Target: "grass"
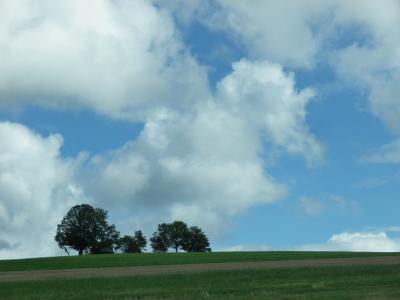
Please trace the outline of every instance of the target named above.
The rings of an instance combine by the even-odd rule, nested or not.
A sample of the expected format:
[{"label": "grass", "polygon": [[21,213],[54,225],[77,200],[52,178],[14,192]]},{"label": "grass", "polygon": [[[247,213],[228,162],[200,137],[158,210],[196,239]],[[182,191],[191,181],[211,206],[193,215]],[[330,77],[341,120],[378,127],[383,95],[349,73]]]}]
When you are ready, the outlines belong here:
[{"label": "grass", "polygon": [[59,280],[28,282],[0,283],[0,296],[2,300],[23,299],[125,299],[216,299],[233,300],[290,299],[400,299],[400,266],[354,266],[350,267],[331,267],[265,270],[218,272],[136,277]]},{"label": "grass", "polygon": [[391,255],[399,255],[399,253],[383,253],[327,252],[302,252],[280,251],[269,251],[267,252],[223,252],[201,253],[165,253],[157,254],[153,253],[133,254],[95,255],[55,257],[12,260],[0,260],[0,271],[48,270],[55,269],[91,268],[104,267],[113,267],[134,266],[157,265],[190,264],[195,263],[218,263],[227,262],[250,261],[284,260],[297,259],[332,258],[359,257]]}]

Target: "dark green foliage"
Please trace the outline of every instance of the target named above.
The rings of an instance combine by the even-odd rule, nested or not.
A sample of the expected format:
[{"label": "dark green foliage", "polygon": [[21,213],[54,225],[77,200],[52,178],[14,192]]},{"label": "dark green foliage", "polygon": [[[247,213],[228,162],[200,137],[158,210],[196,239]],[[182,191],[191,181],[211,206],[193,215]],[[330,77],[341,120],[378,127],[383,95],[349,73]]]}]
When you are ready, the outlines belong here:
[{"label": "dark green foliage", "polygon": [[188,227],[184,222],[180,221],[175,221],[172,223],[163,223],[158,225],[158,228],[151,239],[152,246],[154,252],[165,252],[169,248],[173,248],[177,253],[179,248],[183,248],[186,239],[188,234]]},{"label": "dark green foliage", "polygon": [[143,252],[145,249],[147,244],[147,240],[143,234],[141,230],[137,230],[139,231],[135,231],[135,233],[134,238],[137,245],[140,251],[138,252]]},{"label": "dark green foliage", "polygon": [[55,239],[61,249],[65,250],[68,254],[70,249],[78,251],[79,255],[81,255],[85,252],[98,253],[108,253],[112,252],[115,244],[120,234],[116,230],[114,225],[109,225],[107,221],[107,211],[100,208],[94,208],[86,203],[72,207],[64,217],[61,222],[57,227],[57,231]]},{"label": "dark green foliage", "polygon": [[100,245],[93,246],[95,247],[90,248],[90,254],[114,254],[114,250],[113,247],[107,247],[109,246],[104,247]]},{"label": "dark green foliage", "polygon": [[183,250],[187,251],[188,252],[210,252],[211,250],[207,236],[205,234],[199,227],[195,226],[191,226],[188,230],[188,234],[185,241],[183,248]]},{"label": "dark green foliage", "polygon": [[157,230],[153,235],[151,239],[151,244],[154,252],[166,252],[169,248],[173,248],[177,253],[179,249],[189,252],[203,252],[210,251],[208,238],[206,236],[199,227],[193,226],[189,228],[185,222],[179,221],[175,221],[171,223],[165,223],[159,224]]},{"label": "dark green foliage", "polygon": [[158,225],[158,229],[157,231],[153,233],[153,235],[150,239],[153,252],[165,252],[168,250],[169,244],[166,226],[168,224],[163,223]]},{"label": "dark green foliage", "polygon": [[147,242],[146,238],[145,238],[140,230],[135,232],[135,236],[132,236],[126,235],[118,240],[117,247],[117,249],[121,251],[123,253],[140,253],[144,251],[147,243]]},{"label": "dark green foliage", "polygon": [[118,240],[117,247],[115,247],[123,253],[136,253],[140,252],[139,248],[133,236],[125,235]]},{"label": "dark green foliage", "polygon": [[181,221],[174,221],[173,223],[167,224],[167,235],[169,243],[169,246],[173,248],[177,253],[179,249],[179,248],[183,249],[187,239],[189,235],[189,232],[187,224]]}]

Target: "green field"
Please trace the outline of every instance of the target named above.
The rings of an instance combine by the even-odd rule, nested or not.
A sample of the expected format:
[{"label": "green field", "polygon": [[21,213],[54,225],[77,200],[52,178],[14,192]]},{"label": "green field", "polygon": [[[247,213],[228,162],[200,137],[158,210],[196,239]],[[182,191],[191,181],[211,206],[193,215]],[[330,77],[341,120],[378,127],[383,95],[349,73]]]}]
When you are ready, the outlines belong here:
[{"label": "green field", "polygon": [[[4,300],[19,299],[119,299],[123,300],[134,299],[227,299],[259,300],[264,299],[400,299],[400,265],[379,265],[377,266],[340,266],[231,271],[221,271],[164,275],[78,279],[54,279],[42,281],[12,282],[0,282],[0,299]],[[217,252],[213,253],[199,253],[195,254],[185,253],[111,255],[95,255],[16,260],[0,260],[0,271],[61,269],[74,268],[179,264],[196,263],[250,261],[303,259],[314,258],[333,258],[379,256],[384,255],[400,255],[399,253],[366,253],[332,252]]]},{"label": "green field", "polygon": [[135,266],[158,265],[189,264],[198,263],[218,263],[227,262],[250,261],[284,260],[299,259],[330,258],[362,257],[390,255],[400,255],[400,253],[336,252],[303,252],[281,251],[270,251],[266,252],[222,252],[200,253],[153,253],[131,254],[97,255],[72,256],[41,258],[10,260],[0,260],[0,271],[14,271],[35,270],[58,269],[90,268],[103,267],[114,267]]},{"label": "green field", "polygon": [[400,299],[400,266],[359,266],[357,267],[334,267],[266,270],[246,271],[218,272],[178,275],[150,276],[96,279],[66,280],[54,280],[37,282],[15,283],[0,283],[0,298],[4,300],[9,299],[125,299],[241,299],[245,300],[264,299]]}]

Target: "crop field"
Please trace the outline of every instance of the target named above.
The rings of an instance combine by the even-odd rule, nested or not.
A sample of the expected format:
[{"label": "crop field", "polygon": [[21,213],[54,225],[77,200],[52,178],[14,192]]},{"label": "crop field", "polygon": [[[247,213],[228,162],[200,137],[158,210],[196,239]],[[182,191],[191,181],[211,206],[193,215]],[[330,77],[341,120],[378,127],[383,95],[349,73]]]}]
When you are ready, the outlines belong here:
[{"label": "crop field", "polygon": [[70,256],[41,258],[10,260],[0,260],[0,271],[17,271],[40,270],[72,269],[81,268],[118,267],[138,266],[161,265],[192,264],[234,262],[267,261],[333,258],[369,257],[378,256],[393,256],[400,255],[400,253],[389,253],[353,252],[316,252],[286,251],[261,251],[259,252],[221,252],[199,253],[151,253],[129,254],[96,255]]},{"label": "crop field", "polygon": [[[0,282],[0,299],[229,299],[375,299],[400,299],[400,253],[386,253],[386,260],[393,259],[394,263],[378,265],[359,265],[356,261],[376,259],[384,255],[383,253],[316,252],[240,252],[216,253],[188,254],[184,253],[112,255],[61,257],[38,259],[0,261],[0,272],[4,274],[17,271],[38,270],[36,272],[69,268],[74,272],[79,268],[129,267],[150,266],[165,266],[212,263],[230,264],[244,264],[257,261],[293,262],[302,260],[313,263],[308,266],[258,269],[222,270],[168,274],[157,274],[147,275],[82,278],[68,278],[56,279]],[[338,266],[339,265],[319,266],[318,261],[326,261],[332,257],[334,261],[343,258],[350,262],[355,261],[354,265]]]}]

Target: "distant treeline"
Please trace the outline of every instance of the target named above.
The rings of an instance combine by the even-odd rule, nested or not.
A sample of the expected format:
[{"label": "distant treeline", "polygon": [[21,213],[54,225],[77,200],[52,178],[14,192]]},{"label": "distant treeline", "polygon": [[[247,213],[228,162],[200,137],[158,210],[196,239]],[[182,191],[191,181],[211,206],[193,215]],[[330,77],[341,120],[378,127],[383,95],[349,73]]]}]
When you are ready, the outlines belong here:
[{"label": "distant treeline", "polygon": [[[60,224],[57,225],[57,231],[55,240],[60,248],[64,250],[69,254],[70,250],[78,251],[79,255],[90,253],[94,254],[107,253],[140,253],[146,250],[147,240],[140,229],[135,231],[134,235],[125,235],[121,237],[114,224],[108,224],[108,212],[101,208],[94,208],[87,204],[81,204],[71,208],[63,218]],[[173,221],[175,222],[158,224],[157,230],[153,234],[150,240],[153,252],[166,252],[172,248],[176,253],[180,250],[188,252],[207,252],[211,251],[208,238],[202,230],[196,226],[189,226],[185,223],[181,221]]]}]

